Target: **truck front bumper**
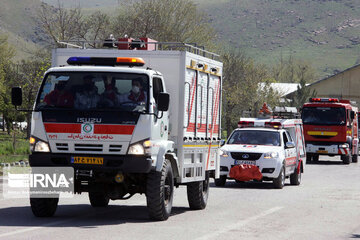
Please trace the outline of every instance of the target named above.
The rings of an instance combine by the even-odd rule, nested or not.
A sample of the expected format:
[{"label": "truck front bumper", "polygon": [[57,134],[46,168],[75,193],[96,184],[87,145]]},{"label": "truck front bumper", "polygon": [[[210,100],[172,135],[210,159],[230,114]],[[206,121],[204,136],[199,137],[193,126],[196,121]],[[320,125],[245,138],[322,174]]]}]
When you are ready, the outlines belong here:
[{"label": "truck front bumper", "polygon": [[350,148],[348,147],[340,147],[339,144],[328,145],[312,144],[306,144],[306,153],[310,154],[327,155],[348,155],[350,152]]},{"label": "truck front bumper", "polygon": [[[152,167],[152,162],[151,157],[144,156],[128,155],[98,155],[76,154],[68,154],[46,153],[32,153],[29,157],[30,166],[35,167],[63,167],[70,166],[77,170],[92,170],[102,172],[107,172],[120,171],[124,173],[149,173]],[[103,164],[77,164],[71,163],[71,157],[98,157],[103,158]]]}]

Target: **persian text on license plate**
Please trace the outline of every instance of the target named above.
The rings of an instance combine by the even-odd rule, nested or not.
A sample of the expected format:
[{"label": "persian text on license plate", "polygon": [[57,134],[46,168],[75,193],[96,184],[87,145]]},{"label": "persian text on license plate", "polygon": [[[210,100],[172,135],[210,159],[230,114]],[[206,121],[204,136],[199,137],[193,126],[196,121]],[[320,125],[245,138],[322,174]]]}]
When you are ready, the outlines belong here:
[{"label": "persian text on license plate", "polygon": [[256,165],[256,162],[255,161],[243,160],[235,160],[235,165],[245,164],[252,165]]},{"label": "persian text on license plate", "polygon": [[101,157],[71,157],[71,163],[78,164],[89,164],[102,165],[103,163],[103,158]]}]

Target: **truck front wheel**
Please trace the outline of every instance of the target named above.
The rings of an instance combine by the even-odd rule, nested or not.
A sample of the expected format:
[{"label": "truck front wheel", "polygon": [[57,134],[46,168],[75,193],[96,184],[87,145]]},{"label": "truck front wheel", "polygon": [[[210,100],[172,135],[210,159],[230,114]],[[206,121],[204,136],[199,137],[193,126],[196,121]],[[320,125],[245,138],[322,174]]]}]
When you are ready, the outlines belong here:
[{"label": "truck front wheel", "polygon": [[59,198],[30,198],[30,203],[33,214],[37,217],[51,217],[55,214],[58,204]]},{"label": "truck front wheel", "polygon": [[293,172],[290,176],[290,184],[293,185],[300,185],[301,181],[301,169],[298,174],[297,169],[296,167],[294,173]]},{"label": "truck front wheel", "polygon": [[99,192],[89,192],[89,199],[92,207],[107,207],[109,203],[109,198],[105,193]]},{"label": "truck front wheel", "polygon": [[226,175],[222,175],[217,179],[215,179],[215,185],[219,187],[221,187],[225,185],[226,183],[227,177]]},{"label": "truck front wheel", "polygon": [[352,161],[353,163],[357,163],[358,161],[358,155],[356,154],[357,155],[352,155]]},{"label": "truck front wheel", "polygon": [[152,171],[148,174],[147,181],[146,190],[147,206],[149,213],[151,219],[160,221],[167,220],[170,215],[172,207],[173,198],[174,182],[172,169],[171,164],[169,160],[165,160],[161,172]]},{"label": "truck front wheel", "polygon": [[351,156],[350,154],[346,155],[341,155],[341,159],[343,162],[343,163],[347,165],[350,164],[350,160]]},{"label": "truck front wheel", "polygon": [[196,210],[200,210],[205,208],[207,204],[208,197],[209,191],[209,176],[206,172],[205,181],[191,182],[187,184],[187,193],[190,209]]}]

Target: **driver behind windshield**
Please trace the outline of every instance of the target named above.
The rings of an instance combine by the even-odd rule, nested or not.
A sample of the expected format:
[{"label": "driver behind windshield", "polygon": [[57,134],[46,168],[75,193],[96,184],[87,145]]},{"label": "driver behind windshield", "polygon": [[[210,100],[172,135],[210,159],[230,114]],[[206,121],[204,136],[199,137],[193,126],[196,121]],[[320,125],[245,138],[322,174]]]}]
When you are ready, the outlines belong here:
[{"label": "driver behind windshield", "polygon": [[141,78],[137,78],[132,80],[132,87],[129,93],[124,93],[126,94],[119,95],[118,99],[119,103],[132,102],[140,104],[145,104],[147,100],[147,96],[145,91],[143,91],[142,80]]}]

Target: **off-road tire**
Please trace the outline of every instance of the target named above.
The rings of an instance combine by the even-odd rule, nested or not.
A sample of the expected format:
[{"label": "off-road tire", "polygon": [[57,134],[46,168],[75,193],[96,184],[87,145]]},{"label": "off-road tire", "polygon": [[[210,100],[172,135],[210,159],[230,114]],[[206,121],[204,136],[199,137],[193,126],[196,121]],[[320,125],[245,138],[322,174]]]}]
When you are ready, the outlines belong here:
[{"label": "off-road tire", "polygon": [[59,198],[30,198],[30,201],[31,209],[33,213],[36,217],[51,217],[55,214],[58,204]]},{"label": "off-road tire", "polygon": [[285,169],[283,166],[280,172],[278,177],[274,179],[273,180],[273,184],[274,188],[278,189],[282,189],[284,187],[285,183]]},{"label": "off-road tire", "polygon": [[147,206],[149,213],[149,217],[154,220],[161,221],[167,220],[170,215],[172,207],[173,198],[174,182],[173,174],[171,164],[169,160],[165,160],[161,172],[152,171],[148,174],[147,178],[146,193],[147,202]]},{"label": "off-road tire", "polygon": [[105,193],[99,192],[89,192],[89,197],[90,203],[92,207],[107,207],[109,203],[109,198]]},{"label": "off-road tire", "polygon": [[358,155],[356,154],[357,155],[352,155],[352,161],[353,163],[357,163],[358,161]]},{"label": "off-road tire", "polygon": [[215,179],[215,185],[219,187],[223,187],[226,183],[227,177],[226,175],[222,175],[217,179]]},{"label": "off-road tire", "polygon": [[297,167],[294,172],[294,174],[293,172],[290,176],[290,184],[293,185],[300,185],[301,181],[301,168],[298,174],[297,169]]},{"label": "off-road tire", "polygon": [[187,184],[187,193],[188,201],[190,209],[195,210],[201,210],[206,208],[209,192],[209,176],[206,172],[205,180],[204,181],[192,182]]},{"label": "off-road tire", "polygon": [[351,161],[350,162],[351,157],[350,153],[349,155],[343,155],[341,156],[341,160],[342,160],[344,164],[349,165]]}]

